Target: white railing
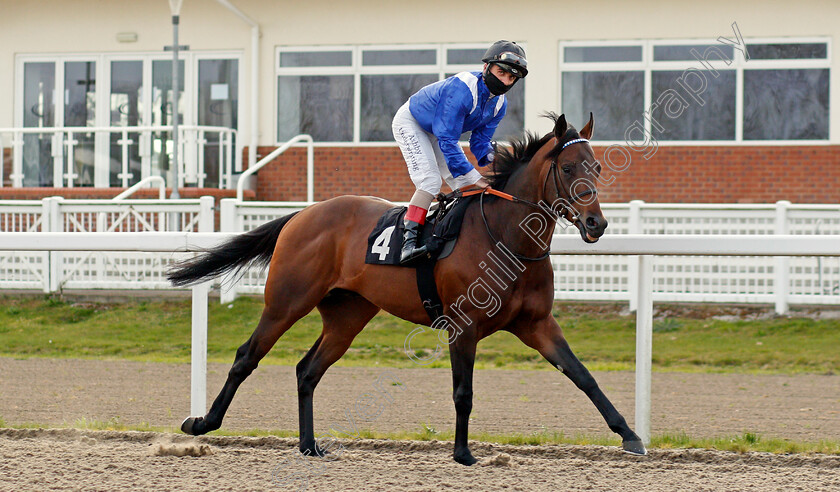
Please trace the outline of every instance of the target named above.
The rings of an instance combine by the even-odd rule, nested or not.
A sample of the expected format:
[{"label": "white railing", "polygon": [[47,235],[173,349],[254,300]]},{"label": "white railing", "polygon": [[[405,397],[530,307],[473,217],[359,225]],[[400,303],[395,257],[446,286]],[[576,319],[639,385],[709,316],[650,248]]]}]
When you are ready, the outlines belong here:
[{"label": "white railing", "polygon": [[[551,253],[567,255],[634,256],[638,269],[636,296],[636,352],[635,431],[647,445],[650,441],[650,434],[653,303],[653,259],[659,256],[745,256],[797,256],[840,257],[840,235],[826,235],[815,237],[796,235],[608,235],[595,244],[585,244],[577,238],[569,236],[556,236],[552,239]],[[224,233],[44,233],[17,232],[13,233],[0,233],[0,250],[22,250],[46,252],[52,255],[59,251],[92,252],[114,251],[125,252],[188,252],[216,245],[233,235]],[[191,415],[204,415],[206,407],[207,298],[209,282],[193,287],[191,387]]]},{"label": "white railing", "polygon": [[[165,255],[172,259],[176,253],[196,252],[215,245],[230,236],[219,233],[166,232],[126,233],[103,232],[99,233],[52,233],[0,232],[0,252],[32,251],[47,255],[68,254],[74,253],[85,254],[122,254]],[[206,411],[206,379],[208,304],[209,281],[192,287],[191,344],[191,415],[203,415]]]},{"label": "white railing", "polygon": [[[683,257],[677,256],[657,257],[654,261],[654,296],[657,301],[684,302],[775,303],[777,313],[786,313],[790,304],[840,304],[840,259],[815,257],[771,258],[745,255],[729,257]],[[774,204],[647,204],[638,200],[626,204],[603,204],[604,213],[610,222],[607,235],[622,234],[801,234],[805,235],[840,234],[840,204],[827,205],[793,204],[783,200]],[[558,257],[553,260],[555,272],[555,296],[559,299],[588,299],[629,301],[633,310],[633,290],[637,273],[634,259],[622,257],[591,257],[584,261],[572,261]],[[577,236],[575,227],[557,232]]]},{"label": "white railing", "polygon": [[148,176],[119,194],[115,196],[112,200],[117,201],[124,200],[136,192],[146,187],[153,182],[158,185],[158,199],[162,200],[166,198],[165,193],[166,189],[165,184],[165,180],[160,176]]},{"label": "white railing", "polygon": [[[309,202],[258,202],[244,201],[237,199],[221,199],[220,204],[220,231],[228,233],[239,233],[252,230],[275,219],[302,210],[313,203]],[[265,284],[265,273],[262,269],[251,268],[243,270],[236,283],[230,275],[221,281],[221,303],[232,302],[239,295],[257,295],[262,294]]]},{"label": "white railing", "polygon": [[[12,156],[12,173],[9,177],[13,187],[24,187],[24,146],[29,145],[41,145],[41,141],[48,141],[50,169],[41,169],[43,162],[34,163],[40,173],[46,172],[54,187],[73,187],[81,184],[105,187],[112,186],[109,175],[112,168],[118,168],[119,187],[127,187],[134,181],[162,172],[153,166],[154,157],[171,151],[171,140],[162,135],[173,130],[171,126],[135,126],[131,127],[52,127],[30,128],[0,128],[0,157],[10,148]],[[233,185],[232,176],[234,170],[241,168],[240,142],[235,142],[236,130],[226,127],[179,125],[179,155],[184,156],[179,161],[179,187],[190,185],[204,187],[208,174],[206,149],[210,146],[218,148],[218,154],[211,164],[216,166],[215,172],[218,177],[218,187],[230,189]],[[79,165],[94,170],[94,176],[80,176]],[[3,170],[0,166],[0,187],[4,182]],[[132,152],[136,149],[137,162],[132,163]],[[35,137],[28,143],[27,136]],[[113,152],[113,147],[118,148],[120,152]]]},{"label": "white railing", "polygon": [[[190,232],[212,232],[214,228],[214,199],[210,197],[174,201],[154,199],[146,200],[66,200],[60,197],[52,197],[37,201],[0,201],[0,232],[25,232],[110,233],[159,232],[174,229]],[[46,253],[26,250],[0,252],[0,289],[38,289],[48,293],[66,289],[166,289],[171,288],[163,275],[170,256],[151,253]],[[169,223],[173,216],[180,220],[176,227]]]},{"label": "white railing", "polygon": [[[654,296],[658,302],[714,302],[775,304],[777,313],[786,313],[790,304],[840,304],[840,259],[815,257],[777,258],[750,256],[719,257],[709,256],[662,256],[654,259]],[[601,204],[610,223],[606,236],[636,233],[699,234],[840,234],[840,205],[816,205],[787,203],[746,205],[738,204],[650,204],[635,200],[627,204]],[[555,298],[559,300],[601,300],[629,302],[634,311],[634,288],[638,274],[635,259],[621,256],[593,256],[571,259],[558,256],[552,258],[555,286]],[[221,203],[221,230],[227,232],[244,232],[306,206],[309,202],[251,202],[223,199]],[[237,294],[260,294],[264,288],[263,271],[252,270],[245,273],[240,282],[223,291],[223,301],[232,300]],[[559,226],[555,234],[579,238],[577,228]]]},{"label": "white railing", "polygon": [[294,137],[281,146],[262,158],[252,166],[247,169],[239,176],[237,184],[237,199],[242,203],[244,196],[244,188],[248,178],[277,157],[293,146],[302,142],[307,145],[307,202],[314,202],[314,142],[311,136],[306,134],[302,134]]},{"label": "white railing", "polygon": [[[654,299],[659,302],[714,302],[775,304],[778,314],[787,312],[789,304],[840,304],[840,258],[798,256],[773,258],[752,255],[706,256],[659,256],[654,259]],[[815,236],[840,233],[840,205],[806,205],[783,202],[768,205],[714,204],[705,205],[651,204],[636,201],[628,204],[602,204],[604,212],[610,222],[606,237],[633,233],[704,234],[729,235],[743,233],[764,235],[791,234]],[[126,265],[113,265],[103,258],[97,261],[109,264],[96,275],[83,263],[69,270],[73,278],[50,282],[49,259],[35,252],[0,256],[0,288],[47,289],[71,285],[75,288],[105,288],[107,278],[125,288],[168,288],[157,263],[142,262]],[[601,300],[629,302],[634,311],[637,264],[634,257],[597,255],[574,258],[552,257],[555,276],[555,298],[559,300]],[[0,231],[133,231],[164,230],[165,214],[176,210],[171,201],[138,201],[106,219],[101,212],[96,227],[68,228],[74,222],[51,219],[46,202],[0,201]],[[235,233],[248,231],[274,219],[305,208],[312,202],[250,202],[224,198],[220,204],[220,231]],[[227,281],[222,283],[222,299],[225,303],[242,294],[262,294],[264,287],[265,272],[255,269],[247,271],[238,283]],[[156,207],[157,219],[131,220],[147,205]],[[179,230],[196,230],[196,214],[187,212]],[[579,239],[578,230],[557,228],[558,235]],[[97,210],[98,203],[113,208],[114,204],[107,201],[85,201],[88,210]],[[212,231],[212,211],[205,211],[206,225],[201,230]],[[76,222],[90,223],[91,219],[76,219]]]},{"label": "white railing", "polygon": [[630,256],[636,264],[637,274],[633,291],[636,310],[636,357],[635,430],[645,444],[650,444],[650,435],[653,305],[654,297],[654,260],[661,256],[771,256],[776,258],[789,256],[840,257],[840,235],[807,236],[797,235],[662,235],[630,234],[606,236],[595,244],[583,245],[577,237],[553,236],[550,252],[555,255],[615,255]]}]

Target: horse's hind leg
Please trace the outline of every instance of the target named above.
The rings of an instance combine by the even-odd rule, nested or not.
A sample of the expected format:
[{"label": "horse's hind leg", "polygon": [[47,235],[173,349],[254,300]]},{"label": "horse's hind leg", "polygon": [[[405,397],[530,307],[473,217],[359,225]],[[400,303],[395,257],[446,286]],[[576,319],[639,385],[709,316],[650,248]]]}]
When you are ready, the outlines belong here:
[{"label": "horse's hind leg", "polygon": [[294,302],[280,307],[276,307],[278,303],[267,303],[257,327],[249,339],[237,350],[234,362],[222,390],[214,401],[208,413],[203,417],[189,417],[182,423],[181,430],[187,434],[200,435],[220,428],[226,412],[239,386],[256,368],[259,362],[268,352],[282,335],[299,319],[311,311],[318,301],[311,297],[321,297],[316,294],[297,298]]},{"label": "horse's hind leg", "polygon": [[298,388],[299,412],[300,452],[310,455],[322,455],[323,451],[316,446],[314,434],[313,395],[315,388],[324,374],[330,366],[343,356],[356,336],[380,309],[362,297],[352,292],[337,292],[328,296],[317,306],[323,318],[323,332],[310,350],[298,364],[296,368]]},{"label": "horse's hind leg", "polygon": [[622,437],[624,449],[629,453],[646,455],[646,449],[638,436],[630,428],[625,419],[616,409],[600,388],[593,377],[571,350],[564,336],[560,327],[551,316],[531,326],[510,330],[527,345],[539,351],[552,365],[560,370],[581,390],[586,394],[596,407],[603,417],[611,430]]}]

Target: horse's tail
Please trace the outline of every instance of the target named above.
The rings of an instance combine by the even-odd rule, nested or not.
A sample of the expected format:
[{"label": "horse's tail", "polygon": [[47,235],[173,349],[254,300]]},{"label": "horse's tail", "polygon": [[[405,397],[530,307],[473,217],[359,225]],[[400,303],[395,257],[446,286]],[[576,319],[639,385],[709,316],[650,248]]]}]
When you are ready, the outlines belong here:
[{"label": "horse's tail", "polygon": [[167,278],[175,286],[186,286],[204,280],[208,280],[228,272],[233,271],[237,274],[250,265],[265,267],[271,260],[277,239],[282,229],[286,224],[298,212],[295,212],[267,223],[253,230],[237,236],[220,245],[204,251],[200,255],[176,264],[167,271]]}]

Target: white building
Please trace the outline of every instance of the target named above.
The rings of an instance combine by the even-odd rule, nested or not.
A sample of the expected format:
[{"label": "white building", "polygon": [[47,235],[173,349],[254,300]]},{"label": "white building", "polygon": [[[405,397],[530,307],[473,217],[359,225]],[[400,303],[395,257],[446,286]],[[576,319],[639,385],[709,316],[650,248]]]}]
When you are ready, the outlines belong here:
[{"label": "white building", "polygon": [[[185,0],[180,14],[180,43],[190,48],[182,53],[183,92],[178,105],[183,124],[236,128],[236,147],[275,146],[299,133],[311,133],[319,146],[363,148],[393,146],[389,123],[395,109],[417,88],[457,71],[481,69],[480,54],[496,39],[511,39],[526,47],[531,75],[509,94],[509,112],[499,138],[527,129],[546,132],[550,123],[538,116],[546,109],[566,113],[569,121],[581,127],[590,110],[596,113],[596,137],[605,144],[626,142],[627,131],[637,120],[641,126],[631,139],[638,147],[650,133],[664,146],[832,146],[840,143],[840,111],[836,102],[840,80],[830,72],[840,64],[832,42],[840,33],[840,2],[829,0],[780,1],[564,2],[439,1],[411,2],[346,1]],[[170,124],[172,55],[163,48],[173,43],[170,7],[166,0],[0,0],[0,128],[152,126]],[[75,133],[57,142],[51,133],[0,136],[6,162],[2,186],[124,186],[150,174],[166,174],[166,132],[128,132],[128,144],[121,133]],[[204,185],[219,187],[219,144],[203,145]],[[670,114],[665,114],[669,89],[683,100],[671,99]],[[66,165],[69,147],[74,159]]]}]

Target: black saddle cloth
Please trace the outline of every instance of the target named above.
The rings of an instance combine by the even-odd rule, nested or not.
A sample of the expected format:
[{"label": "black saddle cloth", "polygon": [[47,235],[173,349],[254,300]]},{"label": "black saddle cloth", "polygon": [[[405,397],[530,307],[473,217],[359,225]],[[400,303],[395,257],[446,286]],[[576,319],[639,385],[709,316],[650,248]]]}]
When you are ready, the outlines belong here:
[{"label": "black saddle cloth", "polygon": [[[478,195],[453,198],[444,197],[437,203],[437,208],[433,208],[422,230],[419,244],[426,244],[431,259],[441,259],[447,257],[455,246],[467,208]],[[366,253],[365,263],[369,264],[390,265],[399,265],[404,229],[403,218],[407,209],[406,207],[395,207],[388,210],[381,216],[368,239],[368,247]]]}]

